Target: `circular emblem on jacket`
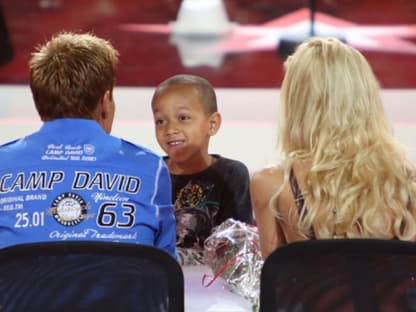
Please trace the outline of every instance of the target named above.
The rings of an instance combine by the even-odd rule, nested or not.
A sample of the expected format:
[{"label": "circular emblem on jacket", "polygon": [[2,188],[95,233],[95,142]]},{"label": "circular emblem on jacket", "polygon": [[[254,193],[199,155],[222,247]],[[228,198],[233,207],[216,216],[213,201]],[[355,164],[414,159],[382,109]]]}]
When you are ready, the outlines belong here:
[{"label": "circular emblem on jacket", "polygon": [[71,192],[67,192],[59,195],[55,198],[52,204],[51,211],[52,215],[56,221],[65,226],[74,226],[80,223],[86,218],[87,214],[87,205],[83,198],[77,194]]}]

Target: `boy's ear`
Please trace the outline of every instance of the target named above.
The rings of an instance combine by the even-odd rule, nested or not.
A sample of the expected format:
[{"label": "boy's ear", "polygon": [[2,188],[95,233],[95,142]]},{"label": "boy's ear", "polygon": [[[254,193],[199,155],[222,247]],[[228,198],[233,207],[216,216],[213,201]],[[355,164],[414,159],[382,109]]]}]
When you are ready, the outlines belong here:
[{"label": "boy's ear", "polygon": [[219,112],[215,112],[209,116],[209,135],[211,136],[215,135],[218,131],[221,125],[221,116]]}]

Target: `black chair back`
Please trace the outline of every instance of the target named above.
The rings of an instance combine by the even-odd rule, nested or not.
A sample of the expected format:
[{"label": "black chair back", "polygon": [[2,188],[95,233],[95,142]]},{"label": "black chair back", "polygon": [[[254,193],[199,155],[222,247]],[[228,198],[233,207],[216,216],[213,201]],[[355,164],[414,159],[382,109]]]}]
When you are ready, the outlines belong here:
[{"label": "black chair back", "polygon": [[165,251],[150,246],[133,244],[101,242],[78,242],[40,243],[18,245],[0,250],[0,311],[4,312],[35,311],[74,311],[103,311],[184,312],[184,279],[182,270],[178,262]]},{"label": "black chair back", "polygon": [[260,294],[260,312],[298,312],[317,311],[321,312],[348,311],[364,312],[383,311],[416,311],[416,243],[393,240],[360,239],[342,239],[338,240],[314,240],[292,243],[277,249],[266,259],[261,273]]}]

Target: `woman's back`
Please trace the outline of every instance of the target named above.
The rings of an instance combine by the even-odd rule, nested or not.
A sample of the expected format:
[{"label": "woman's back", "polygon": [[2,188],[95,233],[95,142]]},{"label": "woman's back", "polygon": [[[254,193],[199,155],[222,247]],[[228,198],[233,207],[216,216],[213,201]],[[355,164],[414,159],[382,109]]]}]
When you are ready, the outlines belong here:
[{"label": "woman's back", "polygon": [[[379,207],[377,214],[384,214],[389,223],[387,227],[385,222],[374,223],[374,232],[380,235],[362,232],[364,226],[359,218],[353,222],[349,221],[341,225],[342,220],[337,220],[337,214],[336,207],[328,212],[324,222],[317,222],[303,230],[300,225],[301,219],[306,217],[310,212],[305,197],[308,187],[308,177],[311,166],[310,162],[304,161],[294,163],[289,171],[286,184],[282,167],[268,167],[253,174],[251,181],[251,195],[255,211],[256,219],[260,234],[263,256],[267,255],[276,248],[282,245],[300,240],[334,238],[373,238],[394,239],[398,238],[393,227],[393,222],[402,222],[401,216],[389,211],[389,207]],[[416,220],[416,207],[409,201],[405,208],[409,211],[411,219]],[[279,195],[275,197],[277,188],[281,187]],[[270,200],[274,202],[274,211],[270,206]],[[414,235],[406,240],[415,240]],[[400,227],[404,229],[406,223],[402,223]]]}]

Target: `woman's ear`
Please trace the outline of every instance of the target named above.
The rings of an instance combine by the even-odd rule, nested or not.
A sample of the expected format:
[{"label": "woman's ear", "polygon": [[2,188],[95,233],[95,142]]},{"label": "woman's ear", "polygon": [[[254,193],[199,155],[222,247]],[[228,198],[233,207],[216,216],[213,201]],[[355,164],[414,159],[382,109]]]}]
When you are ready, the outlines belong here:
[{"label": "woman's ear", "polygon": [[209,117],[209,121],[208,119],[209,125],[209,135],[211,136],[215,135],[218,131],[221,125],[221,116],[219,112],[213,112]]}]

